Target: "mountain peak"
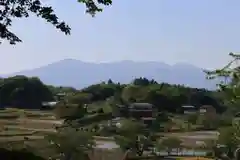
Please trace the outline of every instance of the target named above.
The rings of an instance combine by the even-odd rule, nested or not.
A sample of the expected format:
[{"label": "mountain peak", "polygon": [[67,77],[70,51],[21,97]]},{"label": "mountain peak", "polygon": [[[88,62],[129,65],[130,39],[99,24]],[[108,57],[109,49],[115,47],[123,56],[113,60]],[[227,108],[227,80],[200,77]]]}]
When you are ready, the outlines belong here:
[{"label": "mountain peak", "polygon": [[79,60],[78,60],[70,58],[66,58],[66,59],[61,60],[58,62],[66,62],[71,61],[69,62],[74,61],[81,61]]},{"label": "mountain peak", "polygon": [[66,86],[70,86],[78,88],[82,88],[90,85],[111,79],[116,82],[125,83],[129,83],[135,78],[141,77],[145,77],[150,79],[154,79],[159,82],[164,82],[172,84],[181,84],[186,85],[191,87],[200,88],[215,89],[216,83],[205,79],[205,74],[201,68],[196,67],[188,64],[182,63],[174,65],[168,65],[164,63],[160,62],[146,62],[128,61],[123,61],[107,63],[98,63],[82,62],[84,61],[68,58],[63,60],[53,63],[43,67],[26,71],[19,72],[8,76],[19,75],[34,76],[38,76],[44,83],[54,85]]}]

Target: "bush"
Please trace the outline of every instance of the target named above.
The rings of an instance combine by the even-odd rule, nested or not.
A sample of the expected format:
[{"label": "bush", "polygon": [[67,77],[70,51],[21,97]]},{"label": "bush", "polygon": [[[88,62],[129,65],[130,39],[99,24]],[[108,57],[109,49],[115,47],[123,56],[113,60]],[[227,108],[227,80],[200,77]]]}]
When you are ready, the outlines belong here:
[{"label": "bush", "polygon": [[206,156],[209,157],[213,157],[214,156],[213,152],[210,152],[210,151],[206,153]]},{"label": "bush", "polygon": [[218,116],[214,118],[216,119],[213,119],[210,117],[203,115],[201,117],[200,115],[197,121],[197,124],[202,125],[202,129],[207,130],[211,130],[219,128],[220,124],[220,117]]},{"label": "bush", "polygon": [[89,124],[96,122],[99,122],[104,120],[108,120],[112,118],[112,114],[110,113],[104,113],[100,114],[97,114],[86,117],[84,117],[79,120],[78,119],[78,123],[82,125]]},{"label": "bush", "polygon": [[233,117],[229,115],[222,115],[220,119],[220,126],[231,126],[233,121]]},{"label": "bush", "polygon": [[195,124],[197,123],[198,117],[199,115],[197,113],[193,114],[187,115],[186,119],[188,123]]},{"label": "bush", "polygon": [[99,108],[101,109],[98,109],[97,113],[102,114],[100,113],[104,113],[104,112],[103,108]]},{"label": "bush", "polygon": [[161,112],[157,114],[159,115],[157,117],[158,121],[164,122],[168,122],[170,119],[169,117],[171,116],[167,113],[165,112]]},{"label": "bush", "polygon": [[81,104],[81,105],[90,103],[93,96],[92,95],[92,94],[87,93],[83,93],[79,92],[79,93],[72,95],[71,95],[65,98],[67,99],[69,103],[77,104]]},{"label": "bush", "polygon": [[54,111],[55,114],[57,118],[62,118],[73,119],[82,118],[86,113],[85,109],[82,106],[74,104],[69,104],[65,105],[57,105]]}]

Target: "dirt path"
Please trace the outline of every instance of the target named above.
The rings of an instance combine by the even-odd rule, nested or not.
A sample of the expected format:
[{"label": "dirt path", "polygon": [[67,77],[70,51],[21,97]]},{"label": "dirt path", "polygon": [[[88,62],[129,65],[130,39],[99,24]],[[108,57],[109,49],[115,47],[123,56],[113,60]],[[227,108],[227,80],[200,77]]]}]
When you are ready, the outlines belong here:
[{"label": "dirt path", "polygon": [[55,124],[59,124],[60,125],[64,123],[64,120],[45,120],[33,119],[29,119],[25,118],[27,119],[21,118],[16,121],[22,122],[26,122],[26,123],[30,122],[37,123],[42,123]]}]

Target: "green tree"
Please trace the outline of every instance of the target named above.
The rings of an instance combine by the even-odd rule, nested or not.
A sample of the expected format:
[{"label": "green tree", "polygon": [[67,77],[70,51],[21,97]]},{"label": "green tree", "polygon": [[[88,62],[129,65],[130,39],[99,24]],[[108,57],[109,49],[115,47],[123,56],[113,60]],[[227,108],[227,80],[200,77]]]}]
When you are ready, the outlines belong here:
[{"label": "green tree", "polygon": [[[239,110],[240,94],[240,68],[238,64],[236,66],[235,62],[238,62],[240,58],[239,54],[230,53],[229,55],[232,57],[232,60],[225,66],[223,68],[212,71],[206,71],[208,80],[209,79],[216,79],[221,80],[219,84],[219,89],[223,94],[225,98],[225,104],[229,105],[230,109],[234,108],[234,111]],[[233,154],[237,147],[240,143],[240,125],[239,121],[234,121],[232,127],[225,129],[220,130],[220,135],[218,141],[219,144],[221,144],[225,145],[228,153],[228,157],[229,159],[233,158]]]},{"label": "green tree", "polygon": [[197,120],[197,123],[200,125],[202,125],[203,129],[207,130],[216,129],[220,126],[221,122],[220,118],[218,117],[220,116],[216,116],[213,120],[213,118],[206,115],[200,115]]},{"label": "green tree", "polygon": [[197,120],[198,120],[199,114],[197,113],[193,114],[191,114],[186,116],[186,119],[187,123],[194,124],[196,124]]},{"label": "green tree", "polygon": [[86,112],[87,112],[85,108],[84,107],[84,106],[77,104],[67,104],[65,105],[61,103],[60,103],[58,104],[57,104],[54,110],[55,116],[58,118],[63,118],[69,120],[73,119],[71,120],[78,119],[83,117],[85,117],[83,116],[87,114]]},{"label": "green tree", "polygon": [[49,134],[46,138],[49,142],[54,148],[57,155],[56,155],[50,158],[64,160],[75,160],[82,159],[80,160],[85,160],[89,159],[87,158],[89,151],[91,151],[95,145],[95,142],[92,133],[88,132],[81,131],[77,129],[71,128],[67,127],[69,128],[63,128],[58,130],[57,134]]},{"label": "green tree", "polygon": [[121,90],[121,86],[120,86],[117,84],[96,84],[89,86],[81,90],[81,92],[91,94],[92,96],[91,100],[94,101],[100,101],[105,100],[110,97],[115,95],[114,94],[118,91]]},{"label": "green tree", "polygon": [[219,131],[220,133],[217,143],[225,146],[227,150],[227,155],[231,158],[233,158],[235,150],[237,149],[240,143],[240,124],[239,122],[235,122],[231,127],[223,128]]},{"label": "green tree", "polygon": [[146,135],[145,133],[146,129],[144,125],[138,122],[133,121],[129,120],[124,120],[126,121],[122,122],[120,128],[117,129],[117,133],[115,137],[115,140],[117,144],[121,147],[121,149],[127,153],[130,152],[133,154],[141,156],[142,155],[144,150],[147,149],[151,142],[149,135]]},{"label": "green tree", "polygon": [[72,93],[76,93],[78,90],[72,87],[59,86],[61,87],[57,86],[47,85],[47,86],[54,95],[61,93],[72,94]]},{"label": "green tree", "polygon": [[150,81],[145,78],[139,78],[134,80],[134,84],[130,84],[125,86],[122,91],[122,98],[123,102],[128,103],[138,102],[139,103],[143,102],[146,103],[150,103],[157,107],[159,112],[166,111],[174,113],[183,113],[182,109],[182,105],[193,105],[199,108],[203,105],[211,105],[215,107],[217,112],[222,112],[222,104],[218,103],[219,99],[216,95],[218,95],[214,92],[208,91],[204,89],[189,88],[184,86],[178,85],[171,85],[166,83],[158,84]]},{"label": "green tree", "polygon": [[81,93],[76,93],[73,95],[67,96],[66,99],[68,102],[69,103],[73,104],[77,104],[82,105],[91,103],[91,100],[93,96],[92,95],[92,94],[87,93],[83,93],[79,92]]},{"label": "green tree", "polygon": [[45,85],[37,78],[36,77],[28,78],[24,76],[15,76],[13,77],[5,78],[3,82],[0,86],[0,98],[1,96],[0,102],[0,106],[9,106],[25,108],[37,108],[39,109],[44,101],[51,101],[53,100],[53,96],[51,92],[46,85]]},{"label": "green tree", "polygon": [[[12,24],[12,20],[18,18],[23,18],[23,17],[27,18],[32,13],[39,17],[43,19],[47,22],[50,23],[58,29],[63,32],[67,35],[70,34],[70,28],[64,21],[60,21],[51,6],[43,6],[40,0],[4,0],[0,2],[0,39],[9,41],[11,45],[12,44],[16,44],[16,42],[21,42],[21,40],[16,34],[9,30]],[[100,12],[103,10],[98,6],[101,5],[110,5],[112,4],[112,0],[78,0],[78,2],[83,3],[85,4],[86,8],[86,12],[94,16],[96,12]]]},{"label": "green tree", "polygon": [[223,68],[212,71],[205,71],[207,74],[207,78],[211,80],[214,79],[220,80],[220,81],[219,85],[218,83],[219,89],[223,95],[225,101],[224,102],[229,106],[236,107],[240,108],[238,106],[240,103],[240,67],[237,65],[236,67],[236,62],[237,64],[240,58],[240,55],[232,53],[228,54],[231,56],[232,60],[225,66]]},{"label": "green tree", "polygon": [[123,101],[129,103],[138,102],[143,98],[144,94],[145,92],[146,94],[146,90],[145,90],[146,88],[141,86],[135,85],[129,85],[125,87],[122,92],[122,97]]}]

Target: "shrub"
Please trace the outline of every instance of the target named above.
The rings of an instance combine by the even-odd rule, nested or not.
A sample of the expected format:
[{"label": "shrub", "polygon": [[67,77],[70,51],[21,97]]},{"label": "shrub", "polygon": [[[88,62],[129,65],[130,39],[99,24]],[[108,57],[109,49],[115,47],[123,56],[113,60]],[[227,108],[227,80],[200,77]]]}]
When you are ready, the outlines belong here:
[{"label": "shrub", "polygon": [[194,114],[187,115],[186,120],[189,122],[187,123],[196,124],[198,119],[198,114],[196,113]]},{"label": "shrub", "polygon": [[57,118],[64,118],[71,119],[82,118],[86,113],[85,109],[81,106],[74,104],[68,104],[64,105],[57,105],[54,111],[55,114]]},{"label": "shrub", "polygon": [[112,118],[112,114],[110,113],[103,113],[101,114],[96,114],[91,116],[80,118],[82,119],[78,120],[78,123],[82,124],[80,125],[90,124],[95,122],[99,122],[104,120],[108,120]]},{"label": "shrub", "polygon": [[232,125],[233,117],[229,115],[222,115],[220,119],[220,126],[231,126]]},{"label": "shrub", "polygon": [[99,108],[97,112],[101,114],[101,113],[105,113],[104,112],[103,108],[100,108],[100,110]]}]

